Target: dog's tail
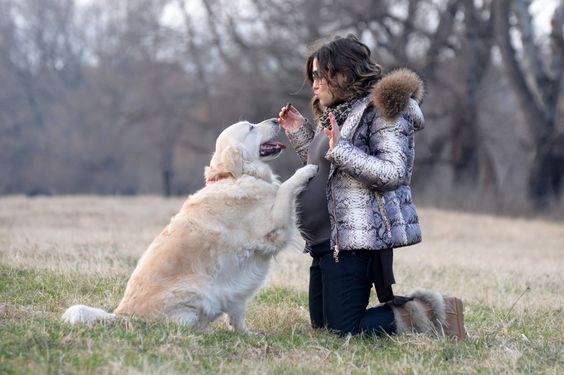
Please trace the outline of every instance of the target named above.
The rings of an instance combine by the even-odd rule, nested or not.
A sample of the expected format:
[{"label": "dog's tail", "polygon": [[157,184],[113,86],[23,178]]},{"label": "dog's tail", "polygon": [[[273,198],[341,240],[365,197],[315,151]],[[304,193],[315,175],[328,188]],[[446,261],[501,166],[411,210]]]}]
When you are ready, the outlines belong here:
[{"label": "dog's tail", "polygon": [[115,320],[116,315],[112,313],[109,313],[104,310],[83,305],[74,305],[69,307],[62,316],[63,321],[72,325],[79,324],[83,324],[90,325],[97,321],[104,320]]}]

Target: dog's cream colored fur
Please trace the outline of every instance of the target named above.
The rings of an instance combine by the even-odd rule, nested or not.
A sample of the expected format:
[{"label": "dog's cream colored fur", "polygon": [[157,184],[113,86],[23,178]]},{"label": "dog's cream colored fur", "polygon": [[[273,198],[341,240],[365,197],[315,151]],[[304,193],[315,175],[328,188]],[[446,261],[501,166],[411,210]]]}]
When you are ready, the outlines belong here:
[{"label": "dog's cream colored fur", "polygon": [[143,254],[128,282],[123,299],[113,314],[82,305],[71,306],[63,315],[63,320],[72,324],[79,323],[89,324],[99,319],[114,319],[116,315],[135,316],[149,320],[164,317],[186,325],[203,328],[223,313],[227,313],[232,327],[237,330],[246,331],[245,317],[246,303],[264,281],[271,259],[289,242],[294,226],[295,198],[317,171],[317,166],[309,165],[298,170],[291,178],[280,184],[265,161],[278,156],[279,148],[267,155],[260,155],[260,147],[275,137],[280,128],[275,120],[268,120],[256,125],[243,121],[228,127],[218,138],[215,152],[205,174],[208,185],[188,198],[179,211]]}]

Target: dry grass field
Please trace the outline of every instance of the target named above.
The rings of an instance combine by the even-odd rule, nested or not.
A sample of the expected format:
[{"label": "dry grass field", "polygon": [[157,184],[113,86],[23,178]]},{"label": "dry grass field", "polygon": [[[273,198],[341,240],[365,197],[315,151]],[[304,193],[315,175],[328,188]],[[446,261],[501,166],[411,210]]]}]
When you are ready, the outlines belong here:
[{"label": "dry grass field", "polygon": [[78,302],[113,310],[121,298],[127,279],[140,255],[180,207],[182,200],[156,197],[90,197],[25,198],[16,196],[0,198],[0,373],[341,373],[395,373],[415,374],[438,373],[524,373],[563,374],[564,368],[564,223],[530,219],[508,218],[451,212],[432,209],[420,209],[424,241],[414,247],[396,250],[396,293],[403,294],[416,287],[427,287],[464,298],[468,340],[462,343],[420,336],[343,338],[309,328],[307,305],[307,281],[309,258],[296,247],[285,250],[273,264],[267,284],[250,305],[247,324],[257,335],[243,336],[229,331],[224,320],[215,323],[213,333],[198,332],[166,322],[148,323],[135,320],[125,320],[88,327],[69,327],[60,322],[59,317],[67,306]]}]

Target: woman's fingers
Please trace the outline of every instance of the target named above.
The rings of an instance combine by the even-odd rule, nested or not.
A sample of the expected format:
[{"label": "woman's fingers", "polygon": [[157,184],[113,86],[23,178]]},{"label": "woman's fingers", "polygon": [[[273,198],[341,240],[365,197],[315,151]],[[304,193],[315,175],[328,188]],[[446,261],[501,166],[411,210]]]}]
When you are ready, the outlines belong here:
[{"label": "woman's fingers", "polygon": [[282,107],[280,113],[281,117],[284,117],[289,113],[290,109],[292,106],[289,102],[286,106]]},{"label": "woman's fingers", "polygon": [[284,107],[282,107],[278,115],[278,120],[280,124],[283,128],[285,128],[288,121],[289,121],[288,116],[288,114]]},{"label": "woman's fingers", "polygon": [[301,114],[297,109],[297,108],[292,105],[290,105],[290,107],[288,109],[288,113],[289,113],[295,116],[301,116]]},{"label": "woman's fingers", "polygon": [[292,104],[288,103],[287,105],[281,108],[278,117],[278,121],[280,125],[283,128],[290,131],[298,129],[304,122],[303,116],[301,114]]},{"label": "woman's fingers", "polygon": [[338,141],[340,137],[340,130],[337,123],[335,118],[332,112],[331,113],[330,111],[329,116],[331,127],[331,129],[323,128],[324,134],[328,137],[329,141],[329,145],[330,149],[333,149]]},{"label": "woman's fingers", "polygon": [[329,148],[332,149],[334,148],[334,143],[335,145],[334,139],[334,135],[333,130],[330,130],[326,128],[322,128],[324,133],[327,137],[329,141]]},{"label": "woman's fingers", "polygon": [[336,119],[333,113],[331,111],[329,115],[331,126],[331,130],[333,134],[332,134],[335,139],[339,137],[340,135],[340,129],[336,121]]},{"label": "woman's fingers", "polygon": [[337,123],[334,115],[333,112],[330,112],[329,115],[330,122],[332,129],[338,129]]}]

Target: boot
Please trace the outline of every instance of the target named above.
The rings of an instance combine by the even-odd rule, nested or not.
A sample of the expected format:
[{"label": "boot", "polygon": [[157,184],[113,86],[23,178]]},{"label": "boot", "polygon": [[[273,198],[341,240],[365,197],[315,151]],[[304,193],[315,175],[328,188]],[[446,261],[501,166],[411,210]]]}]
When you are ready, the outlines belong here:
[{"label": "boot", "polygon": [[452,336],[456,337],[461,340],[466,339],[466,333],[464,327],[463,309],[463,305],[462,301],[458,298],[454,297],[443,296],[444,301],[445,305],[446,319],[446,325],[444,328],[444,334],[448,336]]},{"label": "boot", "polygon": [[466,336],[463,323],[463,316],[462,303],[460,299],[453,297],[444,297],[436,292],[424,289],[417,289],[407,297],[410,300],[400,305],[392,303],[389,304],[393,311],[397,333],[418,333],[433,334],[439,336],[452,336],[463,340]]}]

